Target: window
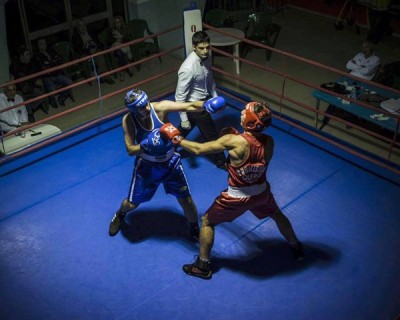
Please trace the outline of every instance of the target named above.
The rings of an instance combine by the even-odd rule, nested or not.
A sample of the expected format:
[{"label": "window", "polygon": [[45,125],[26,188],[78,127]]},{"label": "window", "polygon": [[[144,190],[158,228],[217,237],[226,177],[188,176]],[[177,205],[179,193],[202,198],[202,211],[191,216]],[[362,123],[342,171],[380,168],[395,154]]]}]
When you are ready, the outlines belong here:
[{"label": "window", "polygon": [[29,32],[33,32],[39,30],[47,28],[66,22],[66,14],[65,9],[64,0],[52,0],[49,6],[49,1],[45,0],[25,0],[24,2],[27,22],[28,26]]}]

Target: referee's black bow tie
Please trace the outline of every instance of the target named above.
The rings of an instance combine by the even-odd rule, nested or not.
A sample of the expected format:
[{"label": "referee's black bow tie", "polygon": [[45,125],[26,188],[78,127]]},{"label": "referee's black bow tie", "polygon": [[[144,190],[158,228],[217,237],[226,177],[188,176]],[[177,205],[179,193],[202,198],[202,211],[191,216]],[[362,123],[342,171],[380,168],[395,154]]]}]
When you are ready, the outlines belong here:
[{"label": "referee's black bow tie", "polygon": [[8,98],[7,101],[10,102],[15,102],[15,99],[11,98]]}]

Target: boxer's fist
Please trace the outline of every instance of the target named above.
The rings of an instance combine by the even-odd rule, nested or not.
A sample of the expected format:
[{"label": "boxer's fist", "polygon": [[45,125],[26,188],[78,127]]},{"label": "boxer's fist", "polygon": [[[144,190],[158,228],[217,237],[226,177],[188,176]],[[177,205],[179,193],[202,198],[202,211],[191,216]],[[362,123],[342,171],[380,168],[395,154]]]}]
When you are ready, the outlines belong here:
[{"label": "boxer's fist", "polygon": [[148,135],[146,139],[144,139],[140,142],[140,146],[141,150],[151,155],[161,155],[165,153],[166,152],[167,144],[167,139],[166,141],[161,137],[160,130],[156,129],[151,132]]},{"label": "boxer's fist", "polygon": [[236,128],[232,127],[226,127],[222,129],[221,128],[219,135],[219,137],[221,137],[227,134],[232,134],[236,135],[240,134],[238,130]]},{"label": "boxer's fist", "polygon": [[148,139],[147,138],[143,139],[140,143],[140,149],[143,151],[148,151]]},{"label": "boxer's fist", "polygon": [[225,105],[225,99],[222,97],[218,96],[218,97],[211,98],[204,102],[203,107],[207,112],[211,113],[215,113],[219,111],[224,109]]},{"label": "boxer's fist", "polygon": [[161,127],[160,131],[163,136],[163,137],[167,138],[172,141],[173,144],[175,145],[179,145],[184,138],[185,137],[182,137],[179,130],[170,123],[166,123]]}]

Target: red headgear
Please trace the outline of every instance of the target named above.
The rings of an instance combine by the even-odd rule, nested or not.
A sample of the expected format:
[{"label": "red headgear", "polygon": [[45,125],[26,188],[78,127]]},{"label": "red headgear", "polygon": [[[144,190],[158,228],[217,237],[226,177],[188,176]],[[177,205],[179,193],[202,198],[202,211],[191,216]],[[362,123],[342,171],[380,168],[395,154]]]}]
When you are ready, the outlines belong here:
[{"label": "red headgear", "polygon": [[[272,119],[272,114],[270,110],[265,103],[253,102],[249,102],[245,107],[245,116],[242,125],[245,130],[252,131],[261,131],[268,127],[271,123]],[[263,108],[256,113],[254,109],[257,104]]]}]

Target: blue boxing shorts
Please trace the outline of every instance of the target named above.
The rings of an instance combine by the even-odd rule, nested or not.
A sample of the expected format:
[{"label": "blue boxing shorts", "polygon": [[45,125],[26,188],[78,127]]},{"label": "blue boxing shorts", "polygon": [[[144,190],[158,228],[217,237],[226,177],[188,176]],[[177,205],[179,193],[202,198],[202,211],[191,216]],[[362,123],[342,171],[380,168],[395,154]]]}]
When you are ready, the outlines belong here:
[{"label": "blue boxing shorts", "polygon": [[135,164],[129,192],[128,199],[132,204],[139,204],[151,200],[160,184],[163,184],[165,192],[179,198],[187,197],[191,195],[187,180],[184,172],[179,153],[173,153],[171,157],[165,161],[154,159],[145,159],[141,156],[136,156]]}]

